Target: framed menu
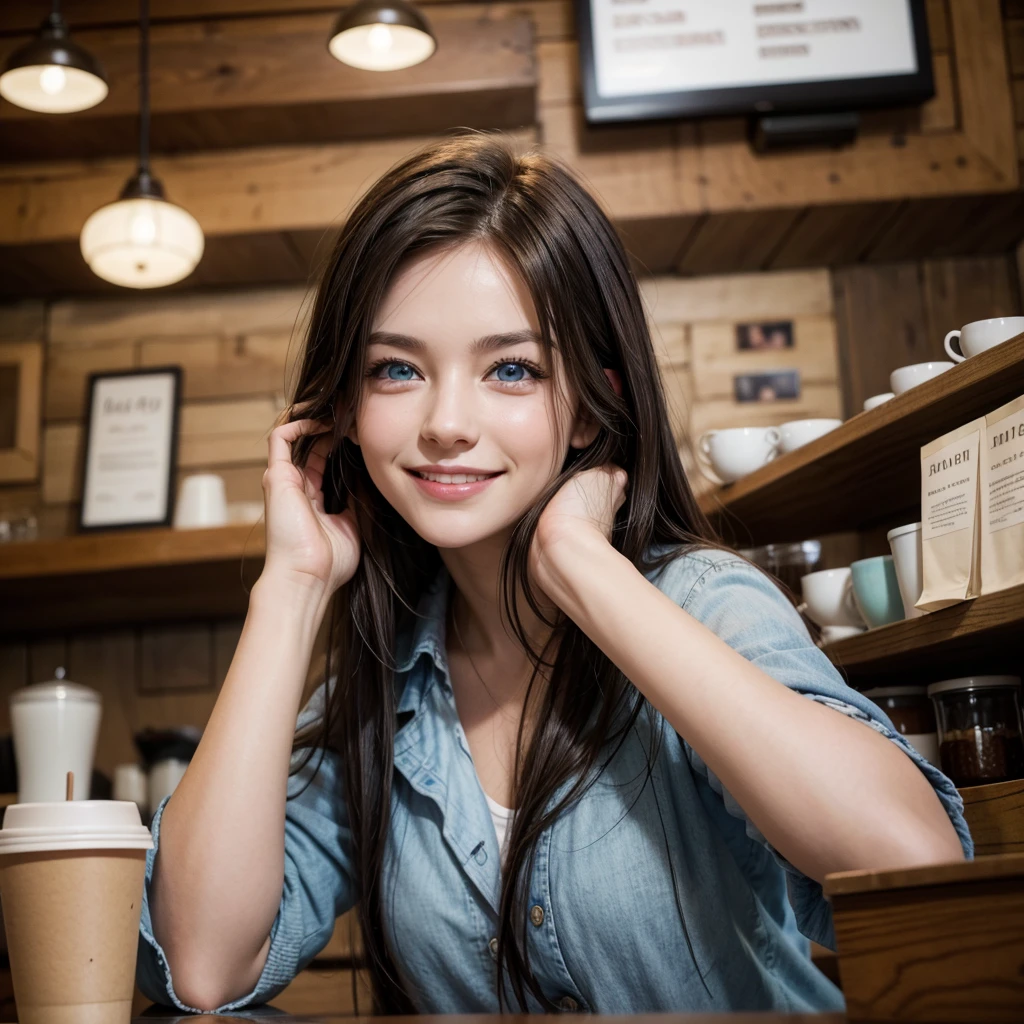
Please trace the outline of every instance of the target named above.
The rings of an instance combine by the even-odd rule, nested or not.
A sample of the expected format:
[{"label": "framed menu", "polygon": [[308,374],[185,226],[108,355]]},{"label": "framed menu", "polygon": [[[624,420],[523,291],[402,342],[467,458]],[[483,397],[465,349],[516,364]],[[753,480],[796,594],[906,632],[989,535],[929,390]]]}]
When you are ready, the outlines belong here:
[{"label": "framed menu", "polygon": [[173,486],[177,465],[179,410],[182,370],[177,366],[95,373],[89,376],[82,498],[79,519],[80,532],[151,526],[171,526],[173,511]]},{"label": "framed menu", "polygon": [[923,102],[934,94],[924,0],[789,0],[785,3],[741,0],[575,0],[586,120],[604,122],[730,114],[802,113]]}]

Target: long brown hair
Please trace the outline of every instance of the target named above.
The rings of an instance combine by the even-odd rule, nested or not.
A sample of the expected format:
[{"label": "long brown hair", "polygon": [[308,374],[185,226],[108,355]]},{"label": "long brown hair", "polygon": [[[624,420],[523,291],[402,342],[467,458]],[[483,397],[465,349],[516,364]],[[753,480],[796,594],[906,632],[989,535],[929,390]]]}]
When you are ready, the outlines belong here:
[{"label": "long brown hair", "polygon": [[[536,523],[547,502],[573,474],[610,462],[628,469],[627,499],[616,516],[611,543],[643,571],[650,571],[696,544],[715,542],[685,478],[672,430],[640,294],[621,241],[596,200],[558,159],[532,149],[522,153],[501,133],[461,132],[425,147],[392,167],[362,196],[346,221],[323,270],[315,298],[290,417],[330,417],[340,409],[323,487],[327,512],[340,511],[352,494],[363,542],[360,568],[331,604],[325,677],[332,678],[331,659],[337,656],[337,680],[312,731],[296,736],[295,749],[307,748],[298,772],[317,749],[330,749],[340,757],[351,830],[359,912],[378,1013],[415,1013],[415,1003],[402,986],[383,926],[382,868],[391,813],[396,707],[393,651],[424,589],[441,567],[438,550],[416,534],[370,481],[359,447],[345,437],[357,409],[368,337],[389,284],[406,259],[423,250],[483,241],[529,286],[547,351],[557,337],[569,385],[600,430],[587,449],[571,449],[559,474],[514,527],[499,573],[502,607],[534,669],[526,699],[529,706],[540,666],[551,669],[532,737],[524,743],[521,723],[516,753],[513,820],[502,883],[498,935],[498,999],[506,1006],[505,972],[521,1009],[529,992],[551,1009],[530,969],[526,940],[528,888],[536,840],[594,781],[648,703],[575,623],[561,614],[543,651],[533,651],[515,604],[518,587],[536,615],[544,615],[528,581],[527,557]],[[304,436],[293,448],[294,463],[303,466],[314,438]],[[607,386],[606,366],[621,374],[621,398]],[[651,545],[669,545],[670,550],[647,562]],[[573,782],[556,806],[548,807],[558,788]]]}]

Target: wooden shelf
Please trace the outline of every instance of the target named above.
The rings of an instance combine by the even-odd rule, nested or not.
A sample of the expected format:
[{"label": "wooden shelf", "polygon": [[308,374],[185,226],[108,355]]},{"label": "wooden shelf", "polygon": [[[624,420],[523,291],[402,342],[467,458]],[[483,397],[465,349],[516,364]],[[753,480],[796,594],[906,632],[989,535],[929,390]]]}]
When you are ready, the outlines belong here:
[{"label": "wooden shelf", "polygon": [[857,414],[829,434],[779,458],[738,481],[703,495],[701,505],[724,534],[740,545],[807,539],[830,533],[867,528],[900,520],[910,522],[920,519],[920,448],[926,443],[1024,393],[1024,335],[1019,335],[890,400],[874,410]]},{"label": "wooden shelf", "polygon": [[6,610],[0,622],[0,635],[50,632],[55,630],[104,625],[122,625],[243,615],[248,605],[248,591],[260,572],[266,547],[263,522],[195,530],[151,529],[77,535],[60,539],[4,544],[0,561],[0,602]]},{"label": "wooden shelf", "polygon": [[1024,584],[968,601],[916,618],[904,620],[825,646],[824,651],[855,686],[862,688],[893,682],[935,681],[972,673],[1012,672],[1019,675],[1024,664],[1024,648],[1020,642],[1024,632]]},{"label": "wooden shelf", "polygon": [[1015,780],[990,785],[966,787],[959,790],[964,802],[964,814],[974,840],[976,857],[1006,853],[1024,853],[1024,780]]}]

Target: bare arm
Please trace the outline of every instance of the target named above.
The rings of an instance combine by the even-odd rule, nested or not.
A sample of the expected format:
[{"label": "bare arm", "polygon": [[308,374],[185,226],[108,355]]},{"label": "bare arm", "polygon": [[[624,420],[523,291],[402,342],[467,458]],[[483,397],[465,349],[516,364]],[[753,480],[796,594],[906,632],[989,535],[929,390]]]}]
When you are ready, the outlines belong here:
[{"label": "bare arm", "polygon": [[[284,880],[286,802],[292,741],[315,638],[333,594],[353,577],[359,561],[361,544],[353,510],[325,513],[321,480],[335,443],[329,424],[303,418],[277,425],[268,438],[268,467],[263,476],[266,513],[266,555],[263,573],[253,588],[240,640],[216,703],[192,761],[164,809],[150,892],[153,934],[166,955],[179,999],[197,1009],[214,1009],[253,990],[270,952],[269,934],[281,902]],[[293,464],[291,446],[302,434],[320,433],[302,469]]]},{"label": "bare arm", "polygon": [[193,1007],[210,1010],[250,992],[260,977],[269,949],[269,934],[279,906],[283,889],[286,789],[294,729],[316,634],[327,607],[327,599],[310,589],[263,576],[255,583],[239,644],[196,753],[164,810],[150,896],[154,936],[166,952],[178,997]]}]

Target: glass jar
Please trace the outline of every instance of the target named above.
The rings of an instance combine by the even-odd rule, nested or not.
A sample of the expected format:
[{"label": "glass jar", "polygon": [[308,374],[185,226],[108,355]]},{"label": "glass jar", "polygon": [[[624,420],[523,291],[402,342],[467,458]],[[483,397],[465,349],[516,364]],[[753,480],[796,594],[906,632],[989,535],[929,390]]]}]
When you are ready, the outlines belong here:
[{"label": "glass jar", "polygon": [[889,717],[897,731],[927,760],[937,767],[941,766],[937,731],[935,710],[924,686],[893,686],[875,688],[863,691],[863,695],[869,698]]},{"label": "glass jar", "polygon": [[750,549],[739,550],[739,553],[770,573],[784,585],[785,591],[795,605],[801,603],[801,578],[812,572],[818,567],[821,557],[821,542],[817,540],[809,540],[801,542],[768,544]]},{"label": "glass jar", "polygon": [[1021,730],[1020,676],[979,676],[953,679],[931,684],[926,691],[934,704],[938,726],[941,767],[957,786],[971,786],[1024,778],[1024,741]]}]

